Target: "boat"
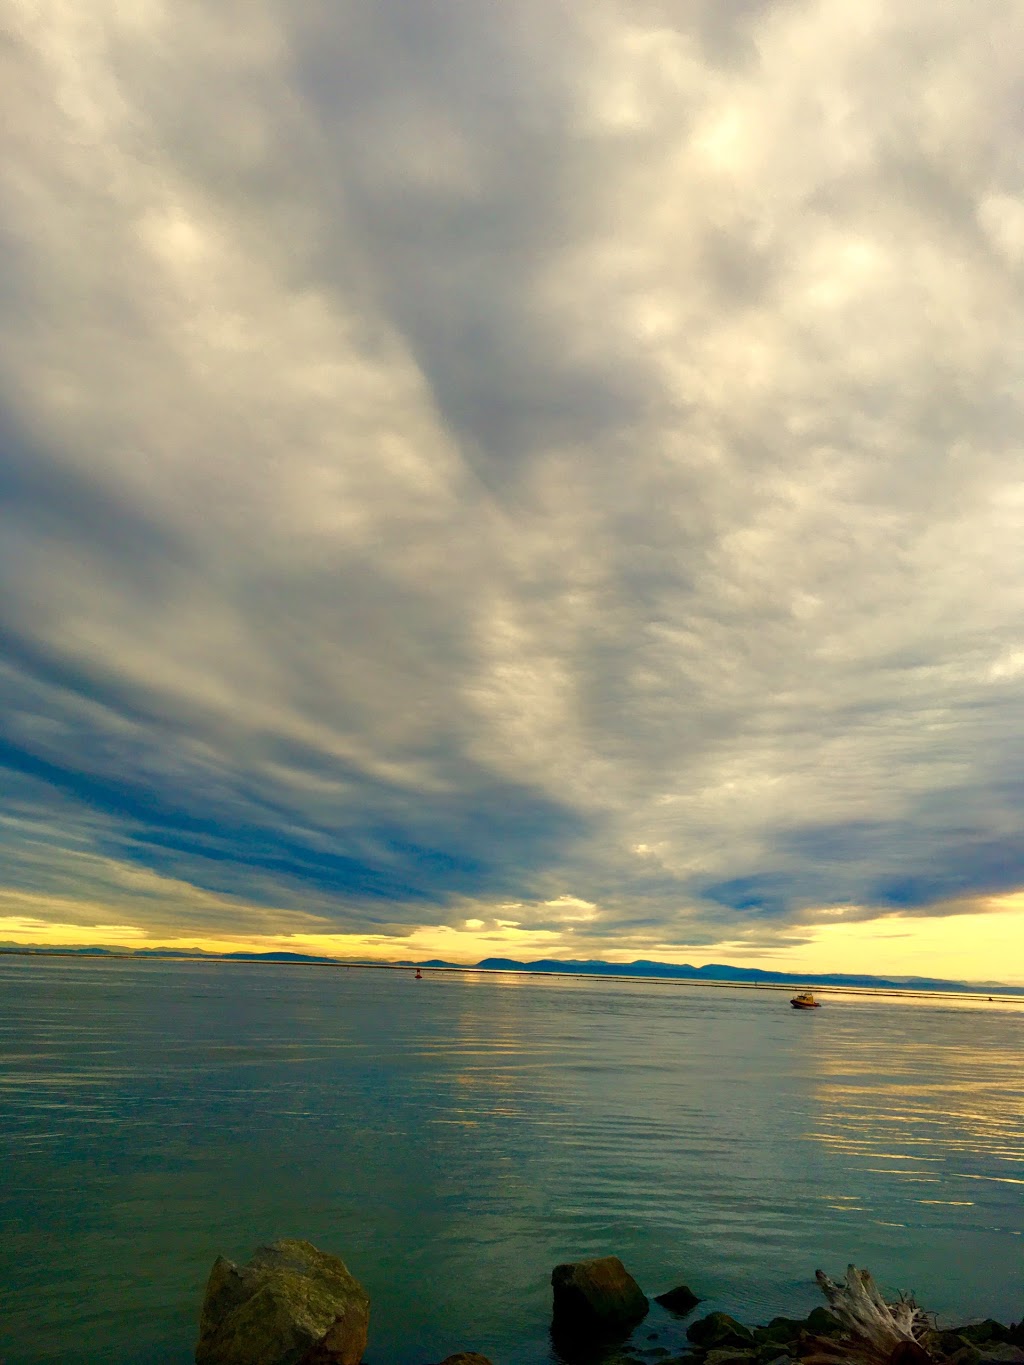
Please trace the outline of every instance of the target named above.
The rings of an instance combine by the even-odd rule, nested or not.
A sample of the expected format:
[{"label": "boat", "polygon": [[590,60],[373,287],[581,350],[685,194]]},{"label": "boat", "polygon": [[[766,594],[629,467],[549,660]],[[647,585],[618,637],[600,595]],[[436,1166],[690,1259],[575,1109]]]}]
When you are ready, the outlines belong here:
[{"label": "boat", "polygon": [[810,991],[797,994],[790,1002],[793,1008],[798,1009],[815,1009],[821,1007],[820,1002],[816,1001]]}]

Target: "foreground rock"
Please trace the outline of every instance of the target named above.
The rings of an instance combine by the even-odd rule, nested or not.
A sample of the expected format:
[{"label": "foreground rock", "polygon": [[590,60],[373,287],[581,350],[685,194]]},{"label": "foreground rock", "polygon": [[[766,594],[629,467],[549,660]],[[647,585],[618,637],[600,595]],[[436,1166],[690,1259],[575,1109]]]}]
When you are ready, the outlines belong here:
[{"label": "foreground rock", "polygon": [[304,1241],[282,1240],[258,1249],[248,1264],[240,1267],[220,1256],[214,1264],[206,1288],[195,1355],[196,1365],[359,1365],[366,1347],[369,1317],[369,1297],[362,1285],[350,1274],[342,1261]]},{"label": "foreground rock", "polygon": [[553,1333],[563,1338],[569,1335],[591,1336],[611,1334],[631,1328],[648,1314],[649,1303],[639,1286],[616,1256],[559,1264],[552,1272],[553,1302]]},{"label": "foreground rock", "polygon": [[862,1365],[1024,1365],[1024,1350],[1017,1343],[1020,1327],[1006,1327],[991,1319],[945,1331],[931,1325],[931,1319],[908,1296],[887,1304],[869,1272],[850,1265],[845,1280],[835,1283],[819,1270],[816,1277],[831,1307],[814,1309],[805,1319],[778,1317],[751,1332],[724,1313],[713,1313],[689,1326],[687,1335],[693,1346],[692,1365]]}]

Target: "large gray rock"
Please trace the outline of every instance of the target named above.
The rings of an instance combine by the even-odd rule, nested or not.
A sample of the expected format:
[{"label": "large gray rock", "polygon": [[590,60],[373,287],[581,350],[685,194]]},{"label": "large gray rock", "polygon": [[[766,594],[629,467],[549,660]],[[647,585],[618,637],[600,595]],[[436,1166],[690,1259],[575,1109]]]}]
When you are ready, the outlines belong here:
[{"label": "large gray rock", "polygon": [[301,1240],[281,1240],[258,1249],[248,1264],[240,1267],[219,1256],[208,1279],[201,1315],[199,1340],[195,1352],[196,1365],[359,1365],[366,1346],[369,1317],[369,1295],[340,1260]]},{"label": "large gray rock", "polygon": [[648,1313],[648,1299],[617,1257],[613,1256],[557,1265],[552,1272],[553,1302],[553,1330],[557,1335],[606,1333],[632,1327]]}]

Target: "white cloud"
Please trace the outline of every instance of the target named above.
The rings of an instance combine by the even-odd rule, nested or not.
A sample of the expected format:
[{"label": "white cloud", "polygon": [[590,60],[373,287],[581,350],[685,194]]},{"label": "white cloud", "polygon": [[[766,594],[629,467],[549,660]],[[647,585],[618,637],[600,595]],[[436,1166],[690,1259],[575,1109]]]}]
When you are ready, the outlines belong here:
[{"label": "white cloud", "polygon": [[5,759],[25,773],[6,839],[22,890],[45,883],[40,847],[69,884],[90,856],[243,904],[314,913],[360,932],[448,920],[477,928],[518,897],[527,923],[544,914],[620,944],[641,933],[681,943],[834,904],[919,907],[1015,887],[1024,876],[1018,790],[1016,677],[1024,593],[1015,565],[1024,525],[1020,348],[1015,348],[1024,194],[1018,175],[1021,19],[993,1],[963,12],[822,0],[762,6],[597,3],[580,11],[429,11],[416,26],[401,3],[327,13],[261,0],[240,27],[226,15],[149,4],[106,16],[19,4],[1,88],[16,141],[4,184],[4,523]]}]

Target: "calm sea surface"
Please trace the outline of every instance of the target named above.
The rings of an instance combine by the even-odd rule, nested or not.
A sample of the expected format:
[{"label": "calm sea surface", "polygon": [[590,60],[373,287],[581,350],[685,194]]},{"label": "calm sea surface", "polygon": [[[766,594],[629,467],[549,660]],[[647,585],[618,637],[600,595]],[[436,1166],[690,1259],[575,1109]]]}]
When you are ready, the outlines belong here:
[{"label": "calm sea surface", "polygon": [[[447,974],[282,966],[0,958],[0,1360],[88,1365],[183,1365],[191,1359],[205,1277],[218,1252],[242,1260],[263,1240],[302,1236],[341,1256],[372,1294],[371,1365],[422,1365],[460,1349],[480,1349],[504,1365],[548,1361],[549,1271],[560,1260],[615,1252],[651,1294],[682,1283],[749,1323],[816,1306],[815,1267],[840,1275],[851,1260],[950,1319],[1024,1317],[1024,1014],[1022,1006],[830,996],[816,1013],[791,1011],[784,994],[644,983]],[[640,1332],[645,1347],[679,1344],[684,1328],[656,1307]]]}]

